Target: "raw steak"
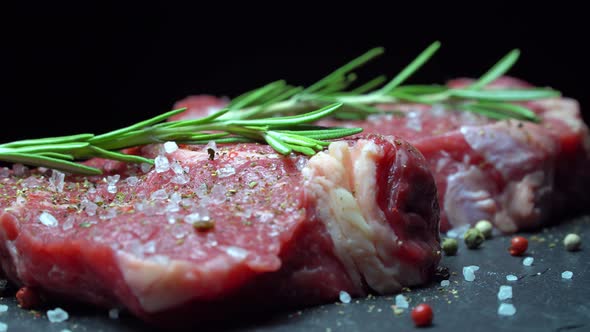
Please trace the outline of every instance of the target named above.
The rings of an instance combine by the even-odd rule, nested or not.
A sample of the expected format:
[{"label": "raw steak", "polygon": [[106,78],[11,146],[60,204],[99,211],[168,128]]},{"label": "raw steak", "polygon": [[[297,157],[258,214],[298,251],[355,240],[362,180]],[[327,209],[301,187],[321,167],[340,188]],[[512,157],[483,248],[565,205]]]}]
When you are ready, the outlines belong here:
[{"label": "raw steak", "polygon": [[[364,133],[374,133],[399,136],[410,142],[425,156],[436,181],[441,212],[441,231],[474,223],[482,219],[491,220],[501,232],[510,233],[520,230],[536,228],[551,221],[563,219],[564,215],[588,208],[590,195],[586,189],[590,182],[590,136],[581,116],[578,103],[570,98],[554,98],[523,103],[537,113],[542,121],[538,124],[519,121],[496,121],[476,114],[417,104],[399,104],[379,105],[384,109],[401,111],[406,115],[402,117],[389,115],[375,116],[363,121],[353,121],[321,120],[319,124],[333,126],[364,127]],[[192,97],[177,102],[176,107],[189,107],[186,117],[200,117],[223,106],[223,100],[217,99],[214,104],[210,96]],[[512,88],[531,87],[528,83],[514,78],[504,77],[492,83],[490,88]],[[448,82],[449,86],[462,87],[473,81],[465,78]],[[214,107],[207,110],[204,103]]]},{"label": "raw steak", "polygon": [[161,324],[175,324],[231,317],[236,313],[246,313],[289,305],[305,305],[337,300],[340,290],[359,297],[370,292],[381,294],[397,292],[404,286],[424,284],[432,277],[440,258],[438,225],[439,215],[434,180],[422,155],[406,142],[392,137],[370,136],[332,143],[327,150],[310,158],[297,155],[279,156],[269,146],[256,144],[222,145],[218,147],[188,146],[167,153],[158,145],[129,150],[157,160],[157,167],[147,170],[137,165],[97,159],[88,162],[105,170],[105,175],[92,177],[68,176],[63,180],[59,173],[41,169],[28,170],[16,165],[12,170],[0,169],[0,257],[3,272],[11,281],[39,289],[55,298],[76,300],[108,307],[124,307],[143,319]]}]

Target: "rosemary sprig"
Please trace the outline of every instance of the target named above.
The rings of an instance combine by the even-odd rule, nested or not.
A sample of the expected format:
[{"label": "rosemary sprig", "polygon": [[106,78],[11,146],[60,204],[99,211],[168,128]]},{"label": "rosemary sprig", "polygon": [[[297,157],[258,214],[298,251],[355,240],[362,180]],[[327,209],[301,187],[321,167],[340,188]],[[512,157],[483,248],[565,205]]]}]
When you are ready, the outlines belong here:
[{"label": "rosemary sprig", "polygon": [[506,73],[516,62],[520,54],[520,50],[513,50],[495,64],[470,86],[463,88],[453,88],[441,85],[401,85],[428,61],[440,48],[438,40],[429,46],[395,76],[388,81],[381,75],[355,88],[347,89],[357,78],[354,71],[383,53],[383,48],[375,48],[348,63],[306,88],[288,85],[283,81],[276,81],[238,97],[227,107],[231,110],[222,117],[233,119],[263,117],[279,114],[296,114],[309,111],[331,103],[340,103],[344,105],[332,116],[349,119],[361,119],[371,114],[385,112],[375,107],[379,104],[406,102],[428,104],[439,104],[448,108],[469,111],[474,111],[492,118],[500,119],[513,118],[530,121],[539,121],[534,112],[513,102],[555,97],[561,95],[558,91],[546,88],[500,89],[485,89],[487,85]]},{"label": "rosemary sprig", "polygon": [[297,115],[278,117],[250,119],[219,119],[229,110],[225,109],[214,114],[197,120],[163,121],[185,109],[174,110],[130,126],[100,135],[86,134],[17,141],[0,145],[0,161],[47,167],[63,171],[85,175],[100,175],[102,170],[73,161],[98,157],[129,162],[153,164],[153,160],[140,156],[126,154],[118,151],[124,148],[168,141],[192,144],[205,144],[212,140],[228,143],[243,142],[265,142],[284,155],[294,151],[312,156],[330,143],[326,140],[341,138],[361,132],[362,128],[323,128],[306,125],[332,113],[342,106],[341,104],[332,104],[317,110]]},{"label": "rosemary sprig", "polygon": [[514,118],[531,121],[539,121],[534,112],[515,102],[559,96],[560,92],[546,88],[516,89],[485,89],[487,85],[506,73],[518,59],[520,53],[517,49],[510,52],[472,84],[464,88],[453,88],[441,85],[402,85],[433,56],[440,47],[440,42],[434,42],[389,81],[382,74],[354,88],[350,88],[358,77],[354,71],[384,52],[383,48],[375,48],[337,69],[307,88],[290,85],[283,81],[273,82],[234,98],[227,108],[200,119],[163,122],[184,109],[174,110],[124,128],[99,135],[85,134],[26,140],[0,144],[0,161],[48,167],[73,173],[86,174],[100,174],[101,170],[76,162],[94,157],[133,162],[154,163],[151,159],[119,152],[123,148],[168,141],[190,144],[203,144],[212,140],[221,143],[254,142],[266,142],[282,155],[294,152],[312,155],[329,144],[327,140],[340,138],[359,133],[362,128],[321,128],[307,125],[317,120],[330,115],[342,118],[357,119],[384,112],[377,108],[377,104],[405,102],[442,105],[452,109],[474,112],[496,119]]}]

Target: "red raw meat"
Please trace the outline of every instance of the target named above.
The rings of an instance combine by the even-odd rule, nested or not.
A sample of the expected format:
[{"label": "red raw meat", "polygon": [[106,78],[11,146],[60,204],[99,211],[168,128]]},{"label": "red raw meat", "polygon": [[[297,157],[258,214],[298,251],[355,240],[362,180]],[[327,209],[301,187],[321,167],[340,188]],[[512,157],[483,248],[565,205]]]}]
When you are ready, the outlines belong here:
[{"label": "red raw meat", "polygon": [[[553,98],[522,103],[535,111],[542,121],[538,124],[513,120],[507,121],[497,121],[472,113],[444,109],[439,106],[408,104],[379,105],[382,109],[402,111],[406,116],[381,115],[360,121],[342,121],[327,119],[320,121],[320,125],[359,127],[365,128],[363,134],[370,133],[399,136],[410,142],[425,156],[436,181],[441,212],[441,231],[474,223],[482,219],[491,220],[502,232],[510,233],[520,230],[536,228],[552,221],[563,219],[565,215],[586,209],[590,204],[590,195],[586,188],[590,183],[590,135],[581,115],[578,103],[571,98]],[[513,88],[532,87],[528,83],[512,77],[502,77],[491,84],[489,88]],[[176,103],[176,107],[189,107],[188,118],[204,116],[203,108],[198,109],[190,106],[195,99],[211,100],[209,96],[187,98]],[[447,84],[453,87],[462,87],[471,83],[472,79],[456,79]]]},{"label": "red raw meat", "polygon": [[363,138],[332,143],[328,150],[311,157],[278,155],[270,146],[255,144],[220,145],[212,158],[204,146],[182,146],[175,151],[165,154],[159,144],[129,151],[159,160],[158,167],[142,171],[139,165],[94,159],[88,163],[105,170],[105,176],[67,176],[62,183],[58,173],[37,169],[28,170],[16,165],[13,170],[0,169],[0,260],[4,275],[17,284],[32,287],[52,297],[81,301],[107,307],[124,307],[143,319],[161,324],[175,324],[230,317],[236,313],[244,313],[289,305],[304,305],[337,300],[340,290],[359,297],[370,292],[381,294],[397,292],[404,286],[424,284],[432,277],[440,259],[438,225],[439,215],[434,180],[422,155],[403,140],[369,134]]}]

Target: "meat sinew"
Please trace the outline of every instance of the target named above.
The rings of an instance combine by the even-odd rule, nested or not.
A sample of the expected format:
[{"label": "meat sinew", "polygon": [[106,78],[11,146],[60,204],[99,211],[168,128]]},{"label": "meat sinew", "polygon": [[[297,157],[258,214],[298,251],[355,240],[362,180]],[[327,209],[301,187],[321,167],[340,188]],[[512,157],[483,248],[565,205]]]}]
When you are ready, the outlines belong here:
[{"label": "meat sinew", "polygon": [[134,153],[157,159],[155,167],[147,170],[137,165],[96,159],[88,162],[104,170],[104,176],[87,177],[67,176],[64,181],[60,173],[40,170],[2,169],[0,180],[0,250],[2,271],[13,282],[41,289],[51,296],[86,302],[108,307],[125,307],[140,318],[164,324],[206,320],[283,305],[299,305],[334,301],[343,290],[357,297],[372,292],[381,294],[399,291],[404,286],[423,284],[432,276],[439,261],[439,213],[434,180],[422,155],[404,140],[369,134],[363,138],[333,142],[328,149],[310,158],[298,155],[280,156],[268,146],[255,144],[169,147],[166,152],[158,145],[134,149]]},{"label": "meat sinew", "polygon": [[[362,127],[365,133],[399,136],[408,141],[424,155],[435,178],[441,210],[441,231],[474,223],[483,219],[492,221],[501,232],[510,233],[520,230],[537,228],[553,220],[562,220],[564,215],[587,208],[590,203],[590,195],[586,189],[590,182],[590,138],[587,127],[582,119],[578,103],[571,98],[553,98],[524,103],[542,120],[538,123],[509,120],[498,121],[472,113],[446,109],[438,105],[398,104],[379,105],[382,109],[400,111],[404,116],[386,115],[371,116],[366,120],[353,121],[321,120],[320,125]],[[190,97],[176,103],[176,107],[188,107],[187,117],[204,116],[204,102],[216,107],[223,107],[222,99],[213,103],[211,97]],[[509,77],[502,77],[491,84],[489,88],[513,88],[532,87],[528,83]],[[459,79],[448,82],[450,87],[462,87],[472,83],[470,79]]]}]

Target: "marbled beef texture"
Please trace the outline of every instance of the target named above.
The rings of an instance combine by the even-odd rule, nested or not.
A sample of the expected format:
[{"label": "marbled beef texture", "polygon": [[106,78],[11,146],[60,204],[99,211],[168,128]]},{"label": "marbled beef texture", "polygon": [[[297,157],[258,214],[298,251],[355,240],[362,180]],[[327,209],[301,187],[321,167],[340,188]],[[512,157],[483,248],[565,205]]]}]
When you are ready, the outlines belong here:
[{"label": "marbled beef texture", "polygon": [[195,322],[230,316],[234,313],[256,311],[288,305],[303,305],[337,300],[340,290],[359,297],[368,293],[388,294],[399,291],[402,287],[423,284],[431,278],[440,258],[439,243],[439,214],[434,180],[422,155],[407,142],[391,137],[371,135],[362,138],[331,143],[329,149],[310,158],[298,155],[280,156],[270,146],[255,144],[219,145],[212,156],[204,146],[183,146],[167,154],[159,144],[127,151],[159,160],[157,167],[147,170],[139,165],[94,159],[88,163],[105,170],[104,176],[68,176],[63,180],[50,170],[14,168],[0,170],[0,263],[5,276],[20,285],[32,286],[54,297],[76,300],[108,307],[125,307],[138,317],[162,324]]}]

